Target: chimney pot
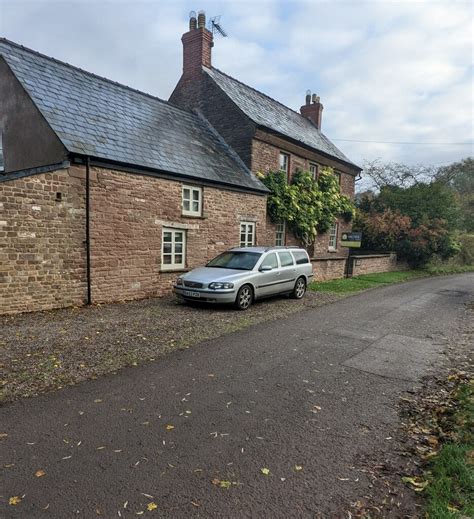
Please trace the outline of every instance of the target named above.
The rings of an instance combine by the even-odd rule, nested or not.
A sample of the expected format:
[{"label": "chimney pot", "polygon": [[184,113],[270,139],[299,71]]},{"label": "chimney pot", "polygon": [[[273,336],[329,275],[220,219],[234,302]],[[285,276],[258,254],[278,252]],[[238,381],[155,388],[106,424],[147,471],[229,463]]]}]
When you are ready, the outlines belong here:
[{"label": "chimney pot", "polygon": [[198,28],[205,28],[206,22],[206,20],[205,11],[201,10],[198,13],[198,18],[197,20]]},{"label": "chimney pot", "polygon": [[197,27],[197,22],[196,15],[195,11],[191,11],[189,15],[190,19],[189,20],[189,29],[192,30],[196,29]]},{"label": "chimney pot", "polygon": [[306,92],[306,97],[305,99],[306,105],[309,105],[311,101],[311,92],[312,91],[308,90]]}]

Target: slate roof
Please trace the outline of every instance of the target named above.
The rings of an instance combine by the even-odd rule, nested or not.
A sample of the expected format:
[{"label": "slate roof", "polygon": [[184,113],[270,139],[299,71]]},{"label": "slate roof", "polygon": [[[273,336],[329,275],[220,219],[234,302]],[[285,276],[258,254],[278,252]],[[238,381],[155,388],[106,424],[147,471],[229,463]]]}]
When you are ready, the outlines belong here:
[{"label": "slate roof", "polygon": [[351,161],[319,130],[307,119],[291,109],[266,95],[246,85],[215,68],[209,68],[205,67],[204,70],[220,89],[253,121],[258,125],[271,129],[283,135],[291,138],[318,151],[322,152],[342,161],[361,169]]},{"label": "slate roof", "polygon": [[111,162],[119,162],[138,167],[145,167],[215,183],[264,192],[268,191],[249,170],[235,153],[202,117],[185,111],[165,101],[87,72],[4,39],[0,37],[0,53],[42,114],[69,152],[89,156]]}]

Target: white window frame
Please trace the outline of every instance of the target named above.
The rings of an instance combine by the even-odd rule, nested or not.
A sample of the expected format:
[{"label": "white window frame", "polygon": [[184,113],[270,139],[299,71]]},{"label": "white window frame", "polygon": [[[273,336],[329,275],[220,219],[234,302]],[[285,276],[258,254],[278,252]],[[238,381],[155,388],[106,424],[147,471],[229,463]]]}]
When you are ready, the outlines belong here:
[{"label": "white window frame", "polygon": [[[182,190],[182,214],[186,216],[202,216],[202,188],[194,186],[183,185]],[[198,209],[196,210],[193,209],[193,204],[195,201],[198,205]],[[198,193],[198,198],[196,201],[194,198],[194,193]],[[186,202],[190,203],[189,204],[189,209],[185,209]],[[187,190],[189,194],[189,198],[184,196]]]},{"label": "white window frame", "polygon": [[[316,181],[319,173],[319,168],[320,168],[319,164],[312,162],[310,162],[309,165],[309,170],[313,175],[313,179]],[[312,168],[314,168],[314,171],[311,171]]]},{"label": "white window frame", "polygon": [[[279,158],[279,169],[280,171],[284,171],[287,175],[288,176],[289,175],[290,163],[290,155],[287,153],[280,151]],[[281,158],[282,156],[286,157],[286,168],[282,168],[281,165]]]},{"label": "white window frame", "polygon": [[285,244],[286,230],[286,222],[282,221],[284,222],[280,222],[276,223],[275,232],[275,246],[284,246]]},{"label": "white window frame", "polygon": [[[186,260],[186,231],[182,229],[163,227],[162,232],[161,264],[161,270],[171,270],[184,269]],[[171,242],[167,242],[164,241],[165,233],[171,233]],[[176,244],[178,244],[182,243],[182,253],[176,251]],[[170,252],[165,252],[165,244],[171,243]],[[165,256],[171,256],[171,263],[165,263]],[[178,234],[182,234],[182,241],[176,241],[176,237]],[[180,255],[181,257],[181,261],[177,263],[176,257]]]},{"label": "white window frame", "polygon": [[330,228],[328,232],[329,237],[328,244],[328,250],[331,251],[335,251],[337,250],[338,228],[338,222],[334,222],[332,226]]},{"label": "white window frame", "polygon": [[[239,241],[240,247],[251,247],[255,245],[255,237],[256,239],[255,230],[256,227],[255,222],[245,221],[241,221],[239,228]],[[244,234],[244,240],[242,240],[242,234]]]}]

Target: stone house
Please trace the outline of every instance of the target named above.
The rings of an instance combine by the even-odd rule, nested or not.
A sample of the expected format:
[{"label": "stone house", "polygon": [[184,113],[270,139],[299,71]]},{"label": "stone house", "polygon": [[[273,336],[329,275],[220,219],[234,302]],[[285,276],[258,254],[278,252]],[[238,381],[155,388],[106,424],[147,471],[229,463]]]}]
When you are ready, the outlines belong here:
[{"label": "stone house", "polygon": [[[168,102],[103,78],[0,38],[0,314],[103,302],[135,299],[168,293],[178,272],[199,266],[226,248],[239,245],[290,244],[295,242],[287,228],[268,221],[266,214],[266,189],[254,173],[282,168],[290,175],[300,167],[316,172],[324,164],[336,168],[343,193],[354,194],[354,177],[361,171],[320,132],[322,106],[318,99],[308,99],[300,114],[211,67],[212,33],[206,29],[202,14],[199,20],[191,20],[190,31],[183,35],[184,59],[183,75]],[[346,254],[339,246],[339,235],[345,224],[338,221],[330,234],[319,238],[312,252],[317,276],[342,277]]]},{"label": "stone house", "polygon": [[[205,16],[200,13],[200,20],[190,19],[189,31],[182,36],[183,52],[183,73],[170,98],[171,102],[188,110],[199,110],[240,157],[247,167],[254,173],[282,170],[286,171],[289,179],[299,169],[313,172],[316,179],[321,166],[331,166],[338,177],[342,192],[352,198],[354,194],[355,178],[361,174],[361,168],[349,160],[321,131],[323,105],[316,95],[307,94],[304,104],[298,113],[266,95],[248,86],[213,67],[212,62],[213,35],[205,26]],[[338,219],[328,233],[318,236],[313,248],[309,251],[312,258],[316,277],[331,278],[343,277],[349,249],[340,247],[340,237],[343,232],[351,230],[351,224]],[[297,241],[284,223],[276,224],[267,219],[266,244],[297,245]]]}]

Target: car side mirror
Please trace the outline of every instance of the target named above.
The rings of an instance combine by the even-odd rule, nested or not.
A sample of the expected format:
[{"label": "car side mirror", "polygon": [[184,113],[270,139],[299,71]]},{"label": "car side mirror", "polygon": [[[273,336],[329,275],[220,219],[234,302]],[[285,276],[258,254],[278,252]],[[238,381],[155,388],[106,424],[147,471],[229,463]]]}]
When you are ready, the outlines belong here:
[{"label": "car side mirror", "polygon": [[267,266],[263,266],[258,269],[262,272],[268,272],[274,269],[273,268],[273,267],[269,265],[265,265]]}]

